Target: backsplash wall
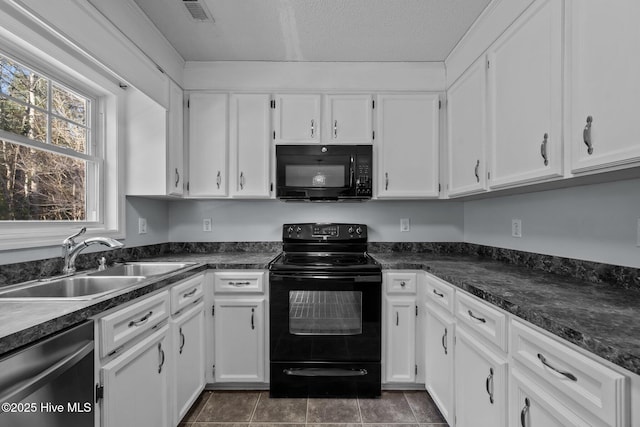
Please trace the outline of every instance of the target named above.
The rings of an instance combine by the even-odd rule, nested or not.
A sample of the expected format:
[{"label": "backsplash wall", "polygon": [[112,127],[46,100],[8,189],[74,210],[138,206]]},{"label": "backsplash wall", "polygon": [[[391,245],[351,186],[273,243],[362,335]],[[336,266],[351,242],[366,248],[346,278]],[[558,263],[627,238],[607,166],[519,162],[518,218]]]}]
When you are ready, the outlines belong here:
[{"label": "backsplash wall", "polygon": [[[640,179],[627,180],[525,194],[464,202],[464,242],[484,245],[632,267],[640,268],[640,249],[637,245],[638,221],[640,217]],[[516,238],[511,236],[511,219],[522,219],[522,238]]]},{"label": "backsplash wall", "polygon": [[[287,203],[275,200],[252,201],[246,200],[189,200],[179,200],[169,202],[169,242],[280,241],[282,240],[281,229],[283,223],[310,222],[332,222],[361,223],[369,225],[369,241],[377,241],[403,242],[401,241],[460,242],[463,238],[463,203],[455,201],[371,201],[359,203],[307,203],[291,202]],[[400,232],[400,218],[410,218],[410,232]],[[204,218],[212,218],[213,228],[211,232],[204,232],[202,224]]]}]

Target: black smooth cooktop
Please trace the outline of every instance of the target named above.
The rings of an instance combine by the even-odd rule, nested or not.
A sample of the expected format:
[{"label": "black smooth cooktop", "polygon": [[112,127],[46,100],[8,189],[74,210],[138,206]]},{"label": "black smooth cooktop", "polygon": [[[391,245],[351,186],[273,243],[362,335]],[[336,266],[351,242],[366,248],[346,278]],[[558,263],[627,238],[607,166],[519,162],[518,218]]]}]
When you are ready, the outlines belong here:
[{"label": "black smooth cooktop", "polygon": [[312,252],[283,252],[271,262],[270,270],[285,271],[309,271],[326,270],[331,272],[344,271],[375,271],[380,270],[380,266],[372,257],[365,253],[360,253],[328,252],[324,253]]}]

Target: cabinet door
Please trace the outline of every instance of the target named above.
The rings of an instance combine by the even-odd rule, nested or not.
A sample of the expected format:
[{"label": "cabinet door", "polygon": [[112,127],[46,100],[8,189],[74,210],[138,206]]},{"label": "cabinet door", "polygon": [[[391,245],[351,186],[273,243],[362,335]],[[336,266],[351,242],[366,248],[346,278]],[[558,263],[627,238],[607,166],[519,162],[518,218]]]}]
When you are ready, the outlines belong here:
[{"label": "cabinet door", "polygon": [[554,397],[547,392],[542,384],[525,375],[518,369],[511,369],[509,424],[510,426],[531,427],[584,427],[593,425],[580,418],[573,412],[564,406]]},{"label": "cabinet door", "polygon": [[182,195],[184,191],[185,174],[184,173],[184,138],[183,134],[184,126],[184,109],[183,92],[181,88],[172,81],[169,82],[169,95],[168,144],[168,151],[169,155],[168,162],[167,180],[168,194],[175,195]]},{"label": "cabinet door", "polygon": [[227,112],[228,98],[227,94],[202,93],[191,93],[189,101],[189,195],[197,197],[208,196],[216,196],[223,197],[228,195],[227,170]]},{"label": "cabinet door", "polygon": [[120,356],[103,366],[101,373],[104,389],[104,398],[102,404],[102,427],[138,426],[143,427],[166,427],[170,426],[169,417],[169,388],[168,383],[169,367],[167,361],[168,353],[167,336],[169,326],[165,325],[156,332],[142,340]]},{"label": "cabinet door", "polygon": [[487,120],[486,113],[487,107],[486,84],[486,60],[484,55],[472,65],[447,91],[448,153],[449,166],[448,171],[448,196],[454,196],[463,195],[485,191],[486,187],[487,166],[486,161]]},{"label": "cabinet door", "polygon": [[437,197],[439,193],[438,173],[439,117],[439,95],[433,94],[407,95],[390,94],[378,96],[377,118],[378,160],[378,175],[377,194],[378,198],[402,198]]},{"label": "cabinet door", "polygon": [[454,335],[454,324],[452,316],[441,314],[429,305],[425,305],[426,313],[425,352],[426,377],[425,386],[430,395],[449,424],[453,425],[454,397],[453,355],[454,351],[453,341]]},{"label": "cabinet door", "polygon": [[321,96],[314,94],[280,94],[275,96],[275,104],[274,137],[275,143],[295,143],[318,142],[320,139],[320,116]]},{"label": "cabinet door", "polygon": [[415,382],[415,372],[416,368],[415,357],[416,301],[414,297],[386,297],[386,308],[385,353],[386,357],[384,362],[385,370],[386,382],[391,383],[411,383]]},{"label": "cabinet door", "polygon": [[214,329],[215,351],[215,382],[264,382],[265,353],[264,298],[249,299],[241,298],[222,299],[215,299]]},{"label": "cabinet door", "polygon": [[507,395],[506,381],[507,375],[507,363],[505,358],[497,354],[486,346],[478,339],[465,331],[463,327],[458,326],[456,330],[456,340],[454,356],[455,381],[456,427],[506,427]]},{"label": "cabinet door", "polygon": [[174,425],[178,424],[180,420],[184,417],[203,389],[205,384],[205,366],[204,303],[201,302],[172,321],[173,345],[173,358],[175,365],[173,372],[173,384],[172,389],[175,393],[174,408]]},{"label": "cabinet door", "polygon": [[270,194],[270,188],[269,171],[271,146],[270,95],[266,94],[235,94],[231,96],[230,113],[230,165],[231,181],[230,194],[234,197],[268,198]]},{"label": "cabinet door", "polygon": [[637,130],[637,114],[640,109],[640,56],[636,54],[640,37],[640,2],[629,0],[606,2],[595,0],[570,1],[571,43],[570,47],[571,71],[568,83],[571,88],[570,104],[572,123],[570,139],[571,145],[572,171],[577,172],[609,166],[616,166],[640,160],[640,134]]},{"label": "cabinet door", "polygon": [[372,115],[373,105],[372,96],[367,94],[358,94],[354,95],[331,95],[327,96],[327,108],[328,126],[324,141],[331,143],[346,143],[359,144],[372,143],[373,137]]},{"label": "cabinet door", "polygon": [[491,160],[490,186],[494,188],[531,182],[562,175],[562,84],[562,22],[563,1],[538,0],[493,44],[488,53],[490,106]]}]

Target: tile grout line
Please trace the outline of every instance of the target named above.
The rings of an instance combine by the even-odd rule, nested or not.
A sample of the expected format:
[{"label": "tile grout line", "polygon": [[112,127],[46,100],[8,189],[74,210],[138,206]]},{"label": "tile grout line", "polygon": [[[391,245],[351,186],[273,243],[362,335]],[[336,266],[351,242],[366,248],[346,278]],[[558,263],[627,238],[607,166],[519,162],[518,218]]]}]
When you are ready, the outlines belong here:
[{"label": "tile grout line", "polygon": [[258,405],[262,396],[262,392],[260,390],[258,393],[258,397],[255,404],[254,405],[249,421],[248,420],[249,424],[253,423],[253,421],[255,414],[257,410]]},{"label": "tile grout line", "polygon": [[195,416],[193,421],[190,423],[194,424],[198,419],[200,415],[206,406],[206,405],[213,395],[213,391],[210,392],[206,391],[204,392],[207,393],[207,397],[204,400],[201,407],[198,412]]},{"label": "tile grout line", "polygon": [[362,412],[360,404],[360,400],[359,397],[356,397],[356,398],[358,409],[360,420],[360,424],[361,426],[365,423],[364,422],[362,415]]},{"label": "tile grout line", "polygon": [[420,422],[419,422],[412,405],[411,404],[404,391],[402,391],[403,398],[404,398],[407,403],[416,423],[416,424],[420,425]]}]

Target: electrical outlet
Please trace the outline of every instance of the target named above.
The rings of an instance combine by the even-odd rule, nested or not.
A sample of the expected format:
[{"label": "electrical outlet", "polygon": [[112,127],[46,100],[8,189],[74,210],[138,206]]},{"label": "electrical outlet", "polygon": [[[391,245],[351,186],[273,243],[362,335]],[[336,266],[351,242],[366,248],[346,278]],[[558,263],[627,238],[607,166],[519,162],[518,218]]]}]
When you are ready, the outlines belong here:
[{"label": "electrical outlet", "polygon": [[522,223],[521,219],[512,219],[512,237],[514,237],[518,238],[522,237]]},{"label": "electrical outlet", "polygon": [[141,234],[146,234],[147,232],[147,222],[146,218],[141,218],[140,216],[138,223],[138,233]]},{"label": "electrical outlet", "polygon": [[212,218],[204,218],[203,221],[203,231],[207,232],[211,232],[212,230]]},{"label": "electrical outlet", "polygon": [[410,219],[408,218],[401,218],[400,221],[400,231],[403,232],[409,232],[410,230]]}]

